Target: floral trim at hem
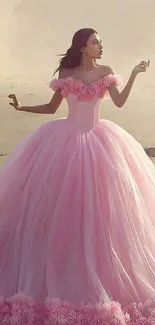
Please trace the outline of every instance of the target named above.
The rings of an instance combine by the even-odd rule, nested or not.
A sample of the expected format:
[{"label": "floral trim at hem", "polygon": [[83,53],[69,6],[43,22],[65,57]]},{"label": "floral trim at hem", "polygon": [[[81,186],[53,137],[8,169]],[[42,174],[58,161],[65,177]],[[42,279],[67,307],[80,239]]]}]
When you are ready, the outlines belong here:
[{"label": "floral trim at hem", "polygon": [[108,304],[99,303],[94,305],[81,303],[78,307],[63,301],[63,302],[58,299],[53,299],[47,298],[43,305],[32,298],[19,294],[9,298],[0,297],[0,325],[7,325],[100,325],[126,325],[124,324],[133,325],[155,325],[155,301],[146,301],[144,304],[140,303],[139,304],[133,303],[122,310],[119,303],[116,302],[112,302]]},{"label": "floral trim at hem", "polygon": [[94,98],[96,96],[103,98],[107,98],[109,94],[108,88],[109,88],[111,84],[114,84],[119,87],[123,84],[122,83],[121,76],[117,75],[113,75],[111,74],[94,82],[89,85],[86,85],[83,81],[75,79],[74,77],[69,77],[62,79],[54,79],[50,82],[49,87],[53,89],[54,91],[58,89],[59,87],[61,90],[61,96],[66,97],[71,93],[75,94],[78,98],[80,100],[90,100]]}]

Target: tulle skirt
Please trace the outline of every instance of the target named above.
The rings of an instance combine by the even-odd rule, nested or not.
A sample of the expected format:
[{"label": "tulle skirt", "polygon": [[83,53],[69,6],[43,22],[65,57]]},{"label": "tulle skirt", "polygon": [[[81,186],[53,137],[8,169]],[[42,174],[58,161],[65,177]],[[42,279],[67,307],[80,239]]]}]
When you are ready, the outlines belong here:
[{"label": "tulle skirt", "polygon": [[[155,169],[142,147],[130,134],[112,122],[102,119],[97,126],[87,133],[81,132],[67,118],[53,121],[47,122],[25,138],[16,148],[3,167],[0,174],[0,297],[0,316],[2,309],[7,310],[5,317],[10,321],[28,313],[32,322],[21,324],[35,324],[34,317],[44,324],[59,324],[59,318],[63,318],[64,324],[113,324],[117,318],[121,324],[129,322],[129,315],[124,314],[125,306],[131,305],[127,310],[136,313],[136,321],[140,316],[152,317],[152,311],[155,307],[153,300],[155,296]],[[71,323],[72,312],[75,318]]]}]

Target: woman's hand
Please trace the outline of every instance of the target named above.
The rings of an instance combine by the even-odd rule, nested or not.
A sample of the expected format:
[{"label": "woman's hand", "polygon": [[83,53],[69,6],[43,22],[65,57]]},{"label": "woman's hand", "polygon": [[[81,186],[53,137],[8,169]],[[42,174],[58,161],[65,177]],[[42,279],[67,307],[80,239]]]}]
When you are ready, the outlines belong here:
[{"label": "woman's hand", "polygon": [[14,94],[10,94],[8,97],[14,101],[12,102],[8,103],[16,109],[16,110],[21,111],[22,111],[22,107],[17,99],[16,95]]},{"label": "woman's hand", "polygon": [[144,61],[141,61],[140,64],[139,64],[136,66],[134,68],[132,72],[133,75],[135,76],[140,73],[143,72],[145,72],[146,71],[150,64],[150,60],[146,61],[148,62]]}]

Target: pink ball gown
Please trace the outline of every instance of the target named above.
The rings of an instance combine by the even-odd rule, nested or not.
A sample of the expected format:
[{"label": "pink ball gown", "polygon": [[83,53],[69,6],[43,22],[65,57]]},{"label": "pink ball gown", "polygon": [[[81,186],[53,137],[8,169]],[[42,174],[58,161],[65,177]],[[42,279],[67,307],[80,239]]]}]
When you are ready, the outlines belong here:
[{"label": "pink ball gown", "polygon": [[88,85],[71,77],[58,80],[51,80],[50,87],[54,90],[61,88],[62,95],[67,99],[69,110],[67,118],[50,121],[41,126],[27,137],[18,145],[1,170],[0,181],[0,321],[6,321],[6,324],[64,324],[93,325],[102,324],[106,325],[127,324],[155,324],[155,203],[155,168],[139,143],[129,134],[111,121],[100,119],[99,114],[101,101],[108,96],[108,88],[111,83],[119,84],[119,75],[110,75]]}]

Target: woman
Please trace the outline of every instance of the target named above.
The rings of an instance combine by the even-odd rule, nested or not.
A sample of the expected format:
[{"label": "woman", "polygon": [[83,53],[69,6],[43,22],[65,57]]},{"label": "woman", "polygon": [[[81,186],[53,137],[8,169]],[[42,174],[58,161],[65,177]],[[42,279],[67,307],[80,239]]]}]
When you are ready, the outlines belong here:
[{"label": "woman", "polygon": [[[123,129],[109,121],[99,119],[99,110],[101,101],[110,95],[116,106],[122,107],[127,99],[137,75],[147,69],[149,62],[143,61],[134,68],[124,89],[119,91],[120,79],[109,66],[96,65],[96,60],[101,58],[103,49],[100,37],[94,29],[84,28],[75,33],[71,46],[63,57],[57,70],[59,78],[51,81],[50,86],[55,92],[50,102],[44,105],[28,107],[20,105],[14,94],[8,96],[14,100],[11,104],[16,110],[47,114],[55,114],[64,96],[68,100],[69,112],[67,118],[51,121],[38,128],[19,145],[6,163],[1,173],[0,185],[0,294],[5,297],[5,304],[9,305],[9,316],[26,321],[24,317],[30,317],[34,325],[34,317],[45,325],[45,319],[54,324],[113,324],[117,322],[121,324],[146,317],[152,321],[152,310],[155,306],[147,302],[148,311],[145,302],[155,297],[155,193],[155,169],[139,143]],[[122,312],[128,304],[130,317]],[[43,304],[40,314],[39,302]],[[27,296],[32,296],[32,302],[28,300]],[[21,292],[22,296],[12,297]],[[123,310],[116,302],[121,303]]]}]

